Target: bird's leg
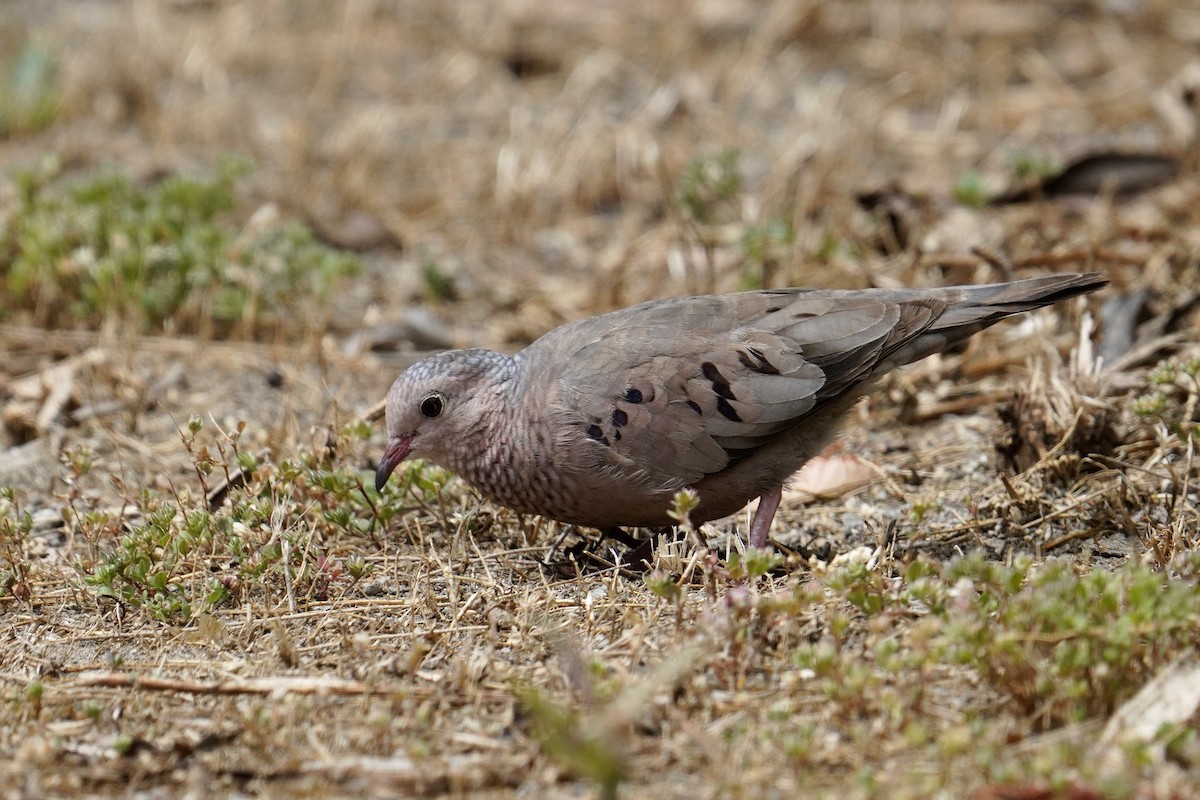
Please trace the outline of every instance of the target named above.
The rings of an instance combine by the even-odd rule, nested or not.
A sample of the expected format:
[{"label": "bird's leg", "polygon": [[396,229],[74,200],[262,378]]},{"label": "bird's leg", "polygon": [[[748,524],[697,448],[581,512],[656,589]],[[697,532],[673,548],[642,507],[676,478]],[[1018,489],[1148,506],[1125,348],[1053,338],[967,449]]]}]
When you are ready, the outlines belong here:
[{"label": "bird's leg", "polygon": [[611,538],[621,543],[627,548],[625,553],[620,556],[620,560],[626,563],[630,569],[636,572],[643,572],[649,568],[656,544],[657,536],[652,535],[644,539],[638,539],[619,527],[615,527],[601,530],[602,537]]},{"label": "bird's leg", "polygon": [[[673,541],[678,541],[685,535],[678,526],[665,526],[665,527],[649,529],[649,536],[643,539],[636,538],[621,528],[609,528],[601,530],[602,536],[613,539],[625,545],[628,549],[621,557],[630,570],[637,572],[645,571],[649,568],[660,536],[664,536]],[[702,546],[704,541],[696,532],[697,538]]]},{"label": "bird's leg", "polygon": [[563,528],[561,533],[551,546],[545,558],[542,563],[546,566],[551,565],[557,551],[568,536],[576,532],[575,525],[568,525]]},{"label": "bird's leg", "polygon": [[628,548],[632,549],[641,545],[644,541],[633,536],[620,527],[611,527],[600,530],[601,536],[605,538],[611,538]]},{"label": "bird's leg", "polygon": [[761,549],[766,547],[771,524],[782,499],[782,485],[777,485],[760,496],[757,508],[752,520],[748,538],[750,547]]}]

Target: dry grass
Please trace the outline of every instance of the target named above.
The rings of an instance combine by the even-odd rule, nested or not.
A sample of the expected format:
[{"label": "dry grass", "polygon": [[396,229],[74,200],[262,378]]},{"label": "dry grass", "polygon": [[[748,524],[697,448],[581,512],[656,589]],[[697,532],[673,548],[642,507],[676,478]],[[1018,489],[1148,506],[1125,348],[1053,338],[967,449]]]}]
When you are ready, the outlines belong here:
[{"label": "dry grass", "polygon": [[[15,490],[0,506],[0,698],[0,769],[7,796],[208,794],[533,797],[750,797],[1188,797],[1200,792],[1194,712],[1140,744],[1101,729],[1143,684],[1196,646],[1197,477],[1193,445],[1200,216],[1188,94],[1175,82],[1200,42],[1200,14],[1181,3],[705,2],[191,2],[12,2],[0,26],[0,54],[32,39],[60,57],[61,109],[53,125],[0,139],[6,174],[57,153],[69,176],[111,163],[145,183],[170,172],[203,170],[231,152],[258,164],[240,196],[243,217],[297,216],[335,245],[360,250],[368,267],[330,303],[328,328],[293,342],[208,341],[133,334],[114,322],[95,332],[33,327],[29,309],[7,308],[0,330],[0,484]],[[731,522],[707,532],[721,559],[683,543],[663,546],[649,580],[595,567],[571,578],[541,566],[560,529],[483,504],[457,482],[431,472],[386,503],[359,491],[382,442],[354,427],[424,341],[516,347],[558,323],[655,296],[747,285],[929,285],[1088,269],[1109,270],[1113,298],[1146,292],[1136,316],[1090,304],[1105,333],[1136,322],[1135,335],[1101,345],[1126,354],[1110,372],[1069,351],[1084,330],[1082,302],[981,336],[963,353],[931,359],[894,378],[855,414],[841,447],[877,465],[883,479],[848,497],[784,511],[774,537],[798,552],[782,570],[740,581]],[[974,208],[952,201],[973,170],[992,192],[1016,182],[1017,164],[1112,149],[1162,150],[1185,160],[1182,177],[1152,193]],[[212,516],[204,547],[184,555],[171,581],[195,601],[184,615],[102,594],[87,579],[159,507]],[[677,200],[689,166],[735,148],[741,189],[708,199],[701,220]],[[208,498],[241,453],[258,459],[217,504]],[[742,234],[785,229],[755,264]],[[15,208],[16,182],[0,177],[0,226]],[[881,190],[891,213],[863,211],[855,196]],[[398,339],[399,355],[369,350],[365,342]],[[227,594],[212,608],[201,601],[219,583]]]}]

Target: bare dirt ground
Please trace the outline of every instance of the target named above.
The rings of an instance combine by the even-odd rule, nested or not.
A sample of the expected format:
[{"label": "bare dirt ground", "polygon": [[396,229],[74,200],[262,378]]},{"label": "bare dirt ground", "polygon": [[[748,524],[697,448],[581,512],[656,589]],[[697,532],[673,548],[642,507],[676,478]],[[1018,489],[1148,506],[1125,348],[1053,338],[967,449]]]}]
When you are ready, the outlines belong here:
[{"label": "bare dirt ground", "polygon": [[[1198,546],[1192,440],[1172,437],[1195,423],[1195,395],[1183,378],[1153,414],[1151,369],[1162,360],[1196,358],[1200,233],[1192,63],[1200,43],[1200,9],[1174,2],[669,2],[156,0],[64,2],[8,2],[0,19],[0,51],[36,41],[59,58],[62,110],[49,128],[0,138],[0,212],[14,207],[14,174],[56,155],[68,177],[111,164],[148,184],[174,171],[201,172],[231,153],[257,166],[240,188],[238,217],[302,219],[327,243],[362,255],[365,272],[342,283],[317,324],[285,327],[258,340],[41,326],[30,309],[8,308],[0,326],[0,480],[34,524],[3,556],[25,569],[0,598],[0,772],[6,797],[126,795],[593,797],[619,785],[622,797],[1189,797],[1200,791],[1196,746],[1175,759],[1113,745],[1118,701],[1073,718],[962,660],[921,649],[940,635],[921,603],[892,603],[910,563],[978,554],[995,564],[1063,559],[1080,576],[1142,562],[1164,567]],[[651,580],[592,565],[578,574],[544,566],[561,528],[490,506],[455,480],[378,497],[319,483],[322,471],[368,484],[383,443],[378,424],[363,438],[344,434],[379,402],[397,371],[423,350],[460,344],[514,350],[557,324],[659,296],[755,286],[927,286],[1105,269],[1113,283],[1103,294],[988,331],[962,352],[928,360],[890,379],[855,412],[838,448],[873,465],[871,485],[814,504],[791,499],[772,534],[791,554],[786,565],[746,587],[686,542],[663,547]],[[245,549],[192,561],[179,584],[199,598],[223,580],[225,600],[170,618],[98,593],[84,577],[150,515],[154,497],[225,520]],[[1109,169],[1092,192],[986,206],[967,201],[1020,187],[1021,165],[1099,153],[1168,155],[1173,177],[1119,191]],[[677,197],[692,164],[735,149],[742,186],[701,221]],[[263,469],[209,503],[227,468],[203,476],[201,446],[221,465],[242,422],[237,452],[255,454]],[[886,609],[870,611],[834,575],[833,562],[865,565]],[[735,552],[743,516],[704,531],[723,559]],[[275,495],[280,503],[253,522],[220,515]],[[249,578],[245,563],[275,546],[283,567]],[[756,261],[745,233],[786,229]],[[337,509],[366,495],[359,528],[338,522]],[[195,415],[204,425],[189,447],[186,423]]]}]

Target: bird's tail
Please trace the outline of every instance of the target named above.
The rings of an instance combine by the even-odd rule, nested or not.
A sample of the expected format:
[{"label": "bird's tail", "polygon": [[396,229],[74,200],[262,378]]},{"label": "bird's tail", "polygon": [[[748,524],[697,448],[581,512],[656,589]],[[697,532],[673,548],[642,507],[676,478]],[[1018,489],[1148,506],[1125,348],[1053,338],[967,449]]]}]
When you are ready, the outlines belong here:
[{"label": "bird's tail", "polygon": [[1062,275],[1004,283],[954,287],[932,292],[925,291],[923,296],[946,304],[944,311],[935,317],[921,333],[905,342],[888,356],[888,366],[900,366],[944,350],[1007,317],[1026,312],[1099,289],[1109,283],[1105,273],[1091,273]]}]

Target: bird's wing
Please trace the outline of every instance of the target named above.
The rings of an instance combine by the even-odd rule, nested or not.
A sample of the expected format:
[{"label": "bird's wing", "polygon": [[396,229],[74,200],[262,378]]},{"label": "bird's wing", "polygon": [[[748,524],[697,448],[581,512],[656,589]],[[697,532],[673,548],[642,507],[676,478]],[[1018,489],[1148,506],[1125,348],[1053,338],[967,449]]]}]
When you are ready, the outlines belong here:
[{"label": "bird's wing", "polygon": [[799,423],[826,400],[838,396],[863,380],[896,344],[920,332],[945,306],[937,301],[890,302],[859,293],[838,297],[794,291],[751,293],[674,301],[640,313],[618,312],[548,344],[561,349],[554,360],[561,365],[555,400],[565,413],[559,416],[560,447],[574,448],[581,470],[611,470],[658,488],[674,488],[691,484],[754,452],[776,434]]},{"label": "bird's wing", "polygon": [[557,329],[529,347],[529,357],[543,361],[542,385],[554,385],[560,445],[576,454],[578,468],[610,470],[664,489],[691,484],[753,454],[781,432],[803,423],[808,415],[851,392],[869,378],[951,346],[1003,318],[1097,289],[1107,281],[1101,274],[1055,276],[1009,283],[924,290],[813,291],[792,289],[685,298],[648,303]]}]

